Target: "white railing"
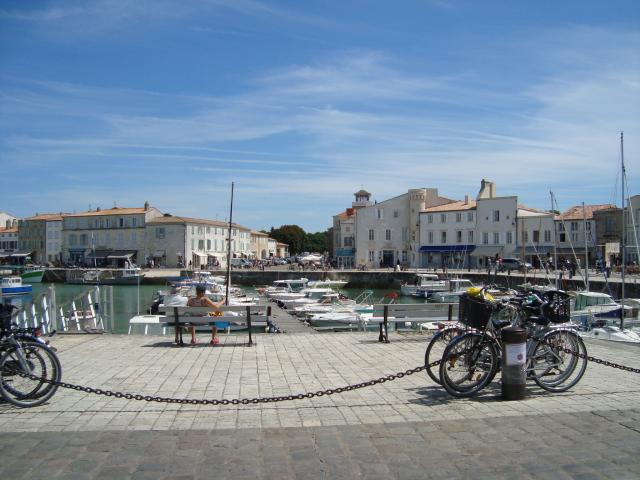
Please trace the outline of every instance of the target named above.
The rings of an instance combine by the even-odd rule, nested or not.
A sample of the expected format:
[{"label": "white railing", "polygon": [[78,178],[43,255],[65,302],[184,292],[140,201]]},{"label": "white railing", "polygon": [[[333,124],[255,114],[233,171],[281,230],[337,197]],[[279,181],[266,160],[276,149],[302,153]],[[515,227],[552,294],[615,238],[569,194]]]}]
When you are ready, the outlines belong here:
[{"label": "white railing", "polygon": [[55,330],[63,332],[89,333],[100,332],[113,332],[113,286],[97,286],[89,288],[69,301],[61,305],[57,305],[55,286],[51,285],[42,293],[35,298],[30,306],[15,313],[12,321],[20,327],[32,327],[41,326],[43,335]]}]

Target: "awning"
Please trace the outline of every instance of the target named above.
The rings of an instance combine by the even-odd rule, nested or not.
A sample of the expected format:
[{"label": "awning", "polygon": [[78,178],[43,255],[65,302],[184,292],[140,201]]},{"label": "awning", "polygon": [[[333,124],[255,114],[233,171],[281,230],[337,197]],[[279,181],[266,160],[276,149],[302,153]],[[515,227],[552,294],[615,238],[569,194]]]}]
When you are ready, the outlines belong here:
[{"label": "awning", "polygon": [[34,252],[15,252],[8,255],[11,257],[15,257],[22,258],[30,256]]},{"label": "awning", "polygon": [[439,245],[437,246],[432,245],[428,246],[420,246],[419,252],[423,253],[428,252],[444,252],[449,253],[453,252],[466,253],[471,253],[476,248],[475,245]]},{"label": "awning", "polygon": [[351,256],[349,257],[355,256],[355,248],[346,248],[342,247],[344,248],[337,248],[335,252],[335,256],[338,257]]},{"label": "awning", "polygon": [[504,247],[496,245],[492,246],[484,245],[476,247],[472,254],[473,256],[478,257],[495,257],[496,254],[503,256],[504,251]]},{"label": "awning", "polygon": [[192,254],[197,256],[201,258],[206,258],[207,256],[207,254],[203,253],[196,252],[192,252]]},{"label": "awning", "polygon": [[207,256],[217,258],[218,254],[218,252],[210,251],[208,251],[207,254]]},{"label": "awning", "polygon": [[108,259],[128,259],[135,255],[136,255],[137,251],[119,250],[115,250],[110,252],[107,256]]},{"label": "awning", "polygon": [[95,250],[95,252],[90,252],[87,256],[86,258],[89,259],[94,260],[92,259],[98,260],[102,260],[106,258],[111,252],[111,250]]}]

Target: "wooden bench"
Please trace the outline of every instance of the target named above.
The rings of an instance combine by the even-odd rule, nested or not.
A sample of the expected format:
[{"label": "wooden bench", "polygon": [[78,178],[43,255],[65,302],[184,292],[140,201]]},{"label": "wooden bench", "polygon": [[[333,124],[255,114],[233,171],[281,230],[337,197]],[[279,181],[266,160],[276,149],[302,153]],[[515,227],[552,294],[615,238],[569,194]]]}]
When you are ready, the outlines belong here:
[{"label": "wooden bench", "polygon": [[[216,309],[209,307],[189,307],[185,306],[175,307],[168,306],[160,309],[160,312],[165,314],[165,325],[175,327],[175,343],[178,345],[184,345],[182,337],[182,327],[202,325],[208,325],[214,322],[225,322],[233,325],[246,326],[249,333],[248,347],[253,345],[251,327],[257,323],[261,323],[270,324],[271,310],[271,306],[255,305],[249,306],[223,306]],[[214,312],[218,312],[221,314],[216,316],[209,315]]]},{"label": "wooden bench", "polygon": [[374,304],[373,315],[369,322],[375,323],[379,323],[379,342],[389,343],[388,334],[388,322],[401,322],[422,323],[427,322],[450,321],[456,320],[458,316],[458,303],[425,303],[423,304]]}]

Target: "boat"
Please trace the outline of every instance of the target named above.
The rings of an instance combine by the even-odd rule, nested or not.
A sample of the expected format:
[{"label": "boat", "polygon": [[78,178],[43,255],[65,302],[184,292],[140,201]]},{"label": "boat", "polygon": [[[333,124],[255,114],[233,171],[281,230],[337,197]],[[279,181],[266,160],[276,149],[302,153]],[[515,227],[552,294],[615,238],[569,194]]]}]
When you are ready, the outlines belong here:
[{"label": "boat", "polygon": [[[578,292],[569,292],[572,296],[571,309],[571,318],[573,322],[586,327],[587,324],[594,319],[619,319],[623,306],[615,301],[611,296],[605,293],[582,291]],[[633,309],[629,306],[625,306],[625,317],[632,317]]]},{"label": "boat", "polygon": [[92,284],[115,285],[135,285],[142,282],[144,275],[139,267],[129,267],[121,269],[89,269],[91,270],[82,269],[66,270],[66,283],[71,284]]},{"label": "boat", "polygon": [[310,288],[329,288],[335,290],[339,290],[345,286],[349,282],[341,280],[318,280],[314,281],[309,281],[307,285]]},{"label": "boat", "polygon": [[[282,299],[301,297],[305,294],[299,294],[299,292],[307,287],[308,279],[306,278],[297,279],[277,280],[273,282],[272,286],[267,288],[264,293],[269,299],[275,301]],[[287,295],[292,293],[297,295]]]},{"label": "boat", "polygon": [[640,335],[636,332],[629,329],[621,330],[619,327],[611,325],[605,325],[600,327],[596,327],[584,332],[579,332],[582,337],[593,338],[612,341],[616,341],[634,343],[640,343]]},{"label": "boat", "polygon": [[21,270],[20,275],[21,278],[24,283],[41,283],[44,275],[45,271],[43,267],[35,266],[31,266],[29,267],[25,267]]},{"label": "boat", "polygon": [[32,292],[32,285],[23,285],[21,277],[17,276],[12,276],[8,277],[3,277],[0,282],[0,288],[2,295],[18,295],[27,294]]},{"label": "boat", "polygon": [[427,298],[429,302],[436,303],[458,303],[460,295],[466,292],[469,288],[473,288],[474,284],[468,279],[448,279],[448,289],[445,291],[438,291],[432,292]]},{"label": "boat", "polygon": [[447,281],[443,280],[436,274],[422,273],[418,273],[415,277],[413,284],[406,283],[401,285],[401,294],[407,296],[430,296],[430,294],[436,291],[447,291]]}]

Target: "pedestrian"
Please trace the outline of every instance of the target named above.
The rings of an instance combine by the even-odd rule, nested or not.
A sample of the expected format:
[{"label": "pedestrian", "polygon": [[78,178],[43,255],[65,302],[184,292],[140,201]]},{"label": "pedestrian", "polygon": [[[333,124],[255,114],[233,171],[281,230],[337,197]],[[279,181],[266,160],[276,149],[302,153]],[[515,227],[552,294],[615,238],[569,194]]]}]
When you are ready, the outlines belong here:
[{"label": "pedestrian", "polygon": [[[187,303],[187,306],[192,307],[210,307],[217,309],[221,307],[224,303],[224,298],[218,302],[213,302],[212,300],[205,296],[206,290],[206,286],[201,284],[196,286],[196,297],[190,297]],[[219,343],[219,340],[217,336],[217,322],[212,322],[210,323],[212,335],[210,343],[211,345],[215,345]],[[189,327],[191,332],[191,345],[195,345],[197,341],[194,324]],[[213,313],[220,313],[219,310],[214,310]]]}]

